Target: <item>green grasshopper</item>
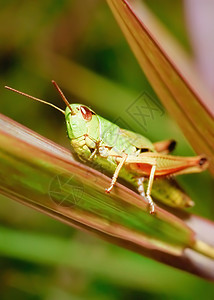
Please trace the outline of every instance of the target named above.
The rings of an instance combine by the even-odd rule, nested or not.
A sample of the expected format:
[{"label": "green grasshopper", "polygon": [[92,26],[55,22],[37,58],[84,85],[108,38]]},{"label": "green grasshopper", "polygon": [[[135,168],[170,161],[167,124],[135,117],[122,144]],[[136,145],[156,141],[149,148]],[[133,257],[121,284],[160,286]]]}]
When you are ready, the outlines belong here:
[{"label": "green grasshopper", "polygon": [[142,196],[147,199],[150,209],[151,214],[155,214],[155,205],[152,198],[153,197],[162,202],[171,206],[183,208],[194,205],[192,200],[177,186],[169,181],[166,177],[173,175],[200,172],[206,169],[208,165],[208,159],[204,156],[186,157],[167,155],[175,147],[175,141],[171,140],[154,143],[142,135],[121,128],[115,124],[101,117],[88,107],[81,104],[70,104],[56,83],[52,81],[66,105],[65,111],[48,102],[34,97],[6,86],[6,88],[22,95],[51,106],[58,110],[65,115],[68,136],[73,150],[81,160],[88,162],[92,162],[112,175],[111,185],[106,190],[107,194],[111,191],[119,177],[134,186]]}]

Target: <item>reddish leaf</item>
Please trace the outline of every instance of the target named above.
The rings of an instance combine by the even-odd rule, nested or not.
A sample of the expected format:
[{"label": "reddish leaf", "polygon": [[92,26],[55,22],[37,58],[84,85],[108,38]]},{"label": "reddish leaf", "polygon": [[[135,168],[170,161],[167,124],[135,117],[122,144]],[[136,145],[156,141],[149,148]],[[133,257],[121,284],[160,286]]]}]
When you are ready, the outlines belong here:
[{"label": "reddish leaf", "polygon": [[[178,66],[179,59],[175,60],[176,54],[173,61],[169,55],[162,46],[164,37],[157,34],[158,30],[154,25],[150,26],[150,19],[144,7],[139,5],[139,2],[135,1],[122,0],[118,1],[112,0],[107,0],[110,7],[138,61],[142,69],[145,73],[154,89],[169,112],[177,122],[197,153],[206,154],[210,160],[210,169],[214,175],[214,133],[214,102],[207,89],[203,88],[200,80],[190,66],[186,66],[184,71],[183,64]],[[174,51],[174,46],[172,45]]]}]

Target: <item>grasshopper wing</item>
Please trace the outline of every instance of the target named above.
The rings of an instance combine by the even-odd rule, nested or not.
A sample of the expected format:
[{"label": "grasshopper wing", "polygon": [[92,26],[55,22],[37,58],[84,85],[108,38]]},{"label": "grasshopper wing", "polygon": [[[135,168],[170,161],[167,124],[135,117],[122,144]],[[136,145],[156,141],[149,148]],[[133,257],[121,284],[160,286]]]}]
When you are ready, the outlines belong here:
[{"label": "grasshopper wing", "polygon": [[131,144],[137,148],[140,149],[142,149],[142,152],[147,151],[155,152],[155,148],[153,144],[150,140],[145,137],[141,135],[128,130],[122,129],[120,129],[120,131],[121,135],[129,139],[130,143]]}]

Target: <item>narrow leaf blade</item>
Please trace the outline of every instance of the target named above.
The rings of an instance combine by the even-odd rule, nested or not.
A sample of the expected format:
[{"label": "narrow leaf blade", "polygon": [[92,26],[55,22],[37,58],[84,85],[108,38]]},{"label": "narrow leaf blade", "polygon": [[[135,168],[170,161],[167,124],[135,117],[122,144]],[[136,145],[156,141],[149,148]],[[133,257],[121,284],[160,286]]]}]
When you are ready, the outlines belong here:
[{"label": "narrow leaf blade", "polygon": [[160,99],[173,117],[179,125],[197,153],[202,154],[206,154],[210,160],[210,170],[214,175],[214,134],[214,107],[212,99],[208,91],[202,88],[202,85],[189,66],[187,71],[179,68],[175,61],[173,61],[165,51],[159,41],[160,40],[153,27],[153,31],[150,30],[149,22],[144,23],[139,10],[139,6],[136,6],[137,1],[120,0],[122,1],[107,0],[108,3],[126,38],[140,65]]}]

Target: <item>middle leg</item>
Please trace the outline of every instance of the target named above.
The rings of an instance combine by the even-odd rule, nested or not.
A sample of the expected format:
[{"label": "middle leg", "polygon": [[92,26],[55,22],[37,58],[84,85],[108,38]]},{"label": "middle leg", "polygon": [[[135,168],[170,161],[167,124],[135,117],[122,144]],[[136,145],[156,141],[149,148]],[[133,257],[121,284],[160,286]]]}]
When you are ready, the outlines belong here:
[{"label": "middle leg", "polygon": [[123,153],[122,157],[113,175],[110,187],[105,190],[107,193],[111,193],[110,192],[114,186],[117,180],[119,173],[125,162],[128,156],[126,153]]}]

